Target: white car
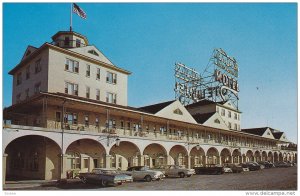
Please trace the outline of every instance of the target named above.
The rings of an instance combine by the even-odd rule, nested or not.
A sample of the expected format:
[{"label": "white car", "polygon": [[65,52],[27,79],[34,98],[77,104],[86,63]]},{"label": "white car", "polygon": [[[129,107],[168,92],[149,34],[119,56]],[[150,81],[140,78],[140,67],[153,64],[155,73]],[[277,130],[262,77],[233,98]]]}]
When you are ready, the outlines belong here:
[{"label": "white car", "polygon": [[175,177],[179,176],[180,178],[189,177],[195,174],[195,170],[193,169],[189,169],[184,167],[186,166],[170,165],[166,165],[168,166],[160,166],[156,168],[154,169],[156,169],[163,172],[166,177]]},{"label": "white car", "polygon": [[132,176],[133,178],[133,180],[144,180],[148,182],[152,181],[153,180],[160,180],[164,178],[165,176],[161,171],[151,170],[150,170],[148,166],[133,166],[135,167],[130,167],[126,170],[128,171],[121,172],[121,173]]}]

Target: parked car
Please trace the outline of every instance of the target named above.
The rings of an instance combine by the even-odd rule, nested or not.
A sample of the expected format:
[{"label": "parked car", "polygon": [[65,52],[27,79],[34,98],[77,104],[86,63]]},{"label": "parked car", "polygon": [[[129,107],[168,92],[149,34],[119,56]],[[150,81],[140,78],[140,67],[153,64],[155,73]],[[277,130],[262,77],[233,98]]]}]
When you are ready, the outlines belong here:
[{"label": "parked car", "polygon": [[184,167],[186,166],[170,165],[165,165],[167,166],[162,165],[155,168],[153,169],[161,171],[167,177],[178,177],[183,178],[187,176],[188,177],[193,176],[191,175],[195,174],[195,170],[193,169],[188,169]]},{"label": "parked car", "polygon": [[266,161],[261,161],[257,163],[264,166],[264,168],[270,168],[274,167],[273,163]]},{"label": "parked car", "polygon": [[150,168],[147,166],[133,166],[135,167],[130,167],[127,169],[128,170],[121,173],[129,175],[133,177],[133,180],[144,180],[148,182],[152,181],[153,180],[160,180],[164,178],[166,176],[160,171],[148,169]]},{"label": "parked car", "polygon": [[224,172],[224,167],[219,165],[213,164],[207,164],[205,165],[204,165],[200,167],[194,167],[196,175],[197,174],[223,174]]},{"label": "parked car", "polygon": [[243,172],[243,167],[236,164],[226,163],[224,166],[224,170],[226,168],[230,168],[231,169],[233,173],[239,173]]},{"label": "parked car", "polygon": [[132,176],[129,176],[125,174],[121,174],[116,171],[117,170],[102,168],[96,168],[91,171],[93,172],[85,173],[79,173],[78,176],[84,184],[85,183],[95,183],[99,184],[103,186],[111,186],[109,185],[115,186],[120,185],[126,182],[133,182],[133,180]]},{"label": "parked car", "polygon": [[243,172],[249,172],[250,171],[248,166],[246,164],[242,163],[240,163],[239,166],[241,166],[243,170]]},{"label": "parked car", "polygon": [[281,161],[277,162],[275,162],[274,165],[276,167],[285,167],[283,168],[291,167],[291,165],[285,162]]},{"label": "parked car", "polygon": [[232,169],[230,167],[224,166],[224,173],[233,173]]},{"label": "parked car", "polygon": [[244,167],[248,167],[249,169],[249,171],[254,171],[262,169],[261,168],[259,164],[252,162],[244,162],[246,163],[242,163],[243,168]]}]

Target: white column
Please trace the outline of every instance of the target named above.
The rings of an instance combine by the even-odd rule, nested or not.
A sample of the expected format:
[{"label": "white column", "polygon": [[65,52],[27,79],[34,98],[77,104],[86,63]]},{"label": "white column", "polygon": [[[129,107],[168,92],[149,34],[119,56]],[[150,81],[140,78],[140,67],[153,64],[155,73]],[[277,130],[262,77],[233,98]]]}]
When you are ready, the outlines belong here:
[{"label": "white column", "polygon": [[2,184],[4,185],[6,181],[6,169],[7,163],[6,165],[7,161],[7,158],[8,154],[3,154],[2,165]]},{"label": "white column", "polygon": [[191,156],[187,156],[188,162],[188,166],[187,164],[189,170],[191,167]]},{"label": "white column", "polygon": [[111,159],[111,155],[107,154],[105,156],[105,168],[110,168]]}]

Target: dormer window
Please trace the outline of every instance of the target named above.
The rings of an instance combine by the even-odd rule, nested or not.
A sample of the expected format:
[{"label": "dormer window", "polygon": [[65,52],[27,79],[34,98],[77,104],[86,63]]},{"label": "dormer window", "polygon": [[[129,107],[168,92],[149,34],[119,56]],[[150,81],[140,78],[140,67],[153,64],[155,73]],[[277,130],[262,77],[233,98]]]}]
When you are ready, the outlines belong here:
[{"label": "dormer window", "polygon": [[95,50],[90,50],[87,52],[96,56],[100,56],[99,55]]}]

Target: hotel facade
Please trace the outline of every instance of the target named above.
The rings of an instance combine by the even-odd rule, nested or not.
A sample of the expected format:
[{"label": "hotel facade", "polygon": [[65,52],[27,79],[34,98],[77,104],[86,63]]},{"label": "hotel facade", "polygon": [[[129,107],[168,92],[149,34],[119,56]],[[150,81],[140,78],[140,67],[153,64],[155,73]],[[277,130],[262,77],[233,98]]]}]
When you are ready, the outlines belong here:
[{"label": "hotel facade", "polygon": [[241,129],[241,113],[230,101],[216,102],[204,100],[184,106],[179,100],[173,100],[137,108],[128,106],[127,93],[127,82],[130,72],[115,65],[96,47],[89,44],[88,40],[84,35],[71,31],[61,31],[52,36],[52,43],[45,43],[38,48],[29,45],[19,63],[9,73],[13,78],[13,88],[12,105],[4,109],[3,114],[4,118],[2,135],[3,171],[3,179],[43,179],[48,180],[69,178],[80,172],[88,172],[97,167],[115,168],[121,170],[126,170],[128,166],[147,165],[151,168],[159,165],[172,164],[184,165],[189,168],[206,164],[240,163],[250,161],[297,161],[297,147],[290,143],[283,132],[267,127],[248,129]]}]

